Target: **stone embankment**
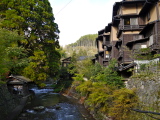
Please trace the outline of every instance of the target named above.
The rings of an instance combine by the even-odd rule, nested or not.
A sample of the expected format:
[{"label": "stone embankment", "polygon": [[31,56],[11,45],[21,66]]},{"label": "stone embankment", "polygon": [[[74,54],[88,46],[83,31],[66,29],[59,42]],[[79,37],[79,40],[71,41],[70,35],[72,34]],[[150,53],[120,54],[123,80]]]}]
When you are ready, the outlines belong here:
[{"label": "stone embankment", "polygon": [[128,81],[126,85],[128,89],[136,88],[136,91],[138,92],[136,92],[141,102],[142,102],[146,105],[156,104],[157,107],[160,106],[160,102],[159,104],[160,100],[160,80],[157,76],[157,78],[149,79],[144,79],[146,80],[133,78]]},{"label": "stone embankment", "polygon": [[6,84],[2,85],[0,87],[0,120],[13,120],[22,110],[27,101],[28,97],[29,96],[21,97],[15,96],[9,92]]},{"label": "stone embankment", "polygon": [[[155,112],[159,114],[160,112],[160,77],[156,77],[148,78],[146,77],[145,79],[139,78],[132,78],[128,81],[126,85],[128,89],[136,88],[136,93],[140,101],[139,106],[136,108],[134,109],[139,109],[141,111],[149,111],[150,113]],[[135,116],[138,115],[139,120],[145,119],[146,120],[154,120],[153,116],[154,117],[158,119],[160,118],[160,115],[155,116],[154,114],[150,114],[150,116],[147,115],[149,114],[138,112],[137,113],[136,111]]]}]

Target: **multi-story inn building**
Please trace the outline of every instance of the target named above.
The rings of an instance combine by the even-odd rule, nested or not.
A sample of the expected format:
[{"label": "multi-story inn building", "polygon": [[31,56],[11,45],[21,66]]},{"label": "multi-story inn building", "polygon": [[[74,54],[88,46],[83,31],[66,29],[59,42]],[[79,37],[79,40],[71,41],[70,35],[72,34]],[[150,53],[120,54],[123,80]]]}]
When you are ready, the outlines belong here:
[{"label": "multi-story inn building", "polygon": [[[133,68],[138,64],[135,62],[137,58],[135,56],[137,53],[144,57],[148,52],[152,55],[156,54],[160,54],[160,1],[158,0],[122,0],[121,2],[117,2],[113,5],[112,18],[112,22],[108,24],[105,28],[99,31],[98,32],[98,36],[96,40],[98,52],[95,56],[97,61],[103,66],[107,66],[110,60],[114,58],[118,61],[117,70],[120,74],[122,77],[127,78],[129,77],[133,74],[127,70],[130,68]],[[147,53],[141,50],[142,49],[148,49]]]}]

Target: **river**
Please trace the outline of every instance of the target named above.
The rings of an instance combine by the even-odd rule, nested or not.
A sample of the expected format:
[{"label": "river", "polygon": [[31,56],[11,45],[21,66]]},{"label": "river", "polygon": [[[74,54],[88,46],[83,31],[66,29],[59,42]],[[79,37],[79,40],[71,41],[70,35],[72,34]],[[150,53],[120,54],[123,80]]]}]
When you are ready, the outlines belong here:
[{"label": "river", "polygon": [[17,120],[94,120],[92,116],[89,113],[84,107],[84,106],[78,103],[77,102],[76,100],[70,97],[62,96],[64,95],[58,94],[53,92],[53,89],[39,89],[35,87],[31,89],[35,92],[35,97],[29,102],[28,102],[23,111],[18,117]]}]

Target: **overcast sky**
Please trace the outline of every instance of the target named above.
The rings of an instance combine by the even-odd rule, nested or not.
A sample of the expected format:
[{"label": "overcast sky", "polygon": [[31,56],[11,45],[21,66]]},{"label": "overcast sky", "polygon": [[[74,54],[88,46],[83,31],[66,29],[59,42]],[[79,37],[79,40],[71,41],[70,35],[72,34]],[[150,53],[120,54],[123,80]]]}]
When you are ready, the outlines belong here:
[{"label": "overcast sky", "polygon": [[53,9],[53,13],[55,18],[55,22],[58,24],[60,32],[60,37],[59,41],[61,46],[64,46],[68,44],[73,43],[79,39],[82,36],[89,34],[93,34],[98,33],[99,30],[104,29],[107,24],[111,22],[112,18],[112,12],[113,4],[118,1],[121,1],[119,0],[49,0]]}]

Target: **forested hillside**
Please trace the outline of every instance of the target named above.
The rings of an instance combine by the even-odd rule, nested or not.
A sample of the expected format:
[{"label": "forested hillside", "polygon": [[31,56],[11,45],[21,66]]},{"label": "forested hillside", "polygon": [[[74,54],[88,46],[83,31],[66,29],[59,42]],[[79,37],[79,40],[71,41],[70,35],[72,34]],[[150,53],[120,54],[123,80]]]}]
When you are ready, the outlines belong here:
[{"label": "forested hillside", "polygon": [[73,52],[80,53],[81,53],[83,57],[83,55],[88,56],[93,56],[95,55],[97,51],[96,47],[96,43],[95,41],[97,37],[97,34],[90,34],[86,35],[85,35],[81,37],[79,37],[81,38],[74,43],[67,45],[66,45],[64,49],[66,50],[68,56],[72,55]]}]

